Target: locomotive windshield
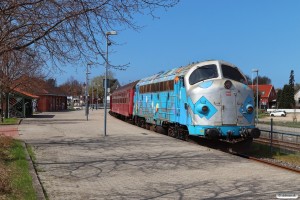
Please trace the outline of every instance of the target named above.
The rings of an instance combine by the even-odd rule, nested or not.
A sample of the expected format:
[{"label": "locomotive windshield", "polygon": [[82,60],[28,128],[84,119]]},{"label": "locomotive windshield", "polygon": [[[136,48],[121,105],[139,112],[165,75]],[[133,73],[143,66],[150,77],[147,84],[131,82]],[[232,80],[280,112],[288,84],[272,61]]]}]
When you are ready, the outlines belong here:
[{"label": "locomotive windshield", "polygon": [[226,65],[223,64],[221,67],[222,69],[224,79],[225,78],[231,79],[245,84],[246,83],[246,79],[244,77],[236,67],[234,67]]},{"label": "locomotive windshield", "polygon": [[209,65],[207,65],[200,67],[193,71],[189,78],[189,82],[191,86],[192,85],[199,82],[206,80],[206,79],[217,78],[218,76],[217,66],[213,64]]}]

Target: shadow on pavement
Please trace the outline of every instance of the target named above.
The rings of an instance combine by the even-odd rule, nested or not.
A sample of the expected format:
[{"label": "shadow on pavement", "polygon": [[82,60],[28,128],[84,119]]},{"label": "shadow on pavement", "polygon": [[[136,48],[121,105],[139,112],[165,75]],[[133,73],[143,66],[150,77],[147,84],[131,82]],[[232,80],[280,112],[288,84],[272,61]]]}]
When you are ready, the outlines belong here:
[{"label": "shadow on pavement", "polygon": [[[122,199],[249,199],[253,198],[264,199],[269,199],[276,196],[276,192],[281,189],[283,181],[271,183],[272,190],[266,191],[264,188],[268,180],[262,180],[258,178],[254,178],[249,180],[244,178],[243,172],[236,172],[229,170],[223,172],[217,170],[225,169],[246,161],[233,157],[229,157],[224,154],[216,154],[208,149],[202,149],[198,151],[184,147],[183,143],[173,142],[160,137],[152,137],[141,133],[139,136],[125,136],[121,138],[117,136],[109,136],[104,139],[92,138],[70,138],[58,139],[47,142],[36,141],[29,144],[38,149],[48,154],[47,158],[35,163],[41,170],[40,174],[47,177],[56,177],[56,181],[67,180],[83,184],[92,181],[102,181],[100,191],[101,192],[92,194],[93,198]],[[227,173],[228,180],[219,179],[218,173],[222,174]],[[116,179],[123,186],[119,186],[117,191],[113,184]],[[296,188],[290,188],[286,191],[292,192]],[[163,149],[162,146],[168,146],[168,149]],[[147,140],[141,139],[147,136]],[[58,152],[60,158],[56,157]],[[218,174],[210,174],[214,172]]]},{"label": "shadow on pavement", "polygon": [[27,118],[54,118],[55,115],[44,115],[38,114],[40,115],[33,115]]}]

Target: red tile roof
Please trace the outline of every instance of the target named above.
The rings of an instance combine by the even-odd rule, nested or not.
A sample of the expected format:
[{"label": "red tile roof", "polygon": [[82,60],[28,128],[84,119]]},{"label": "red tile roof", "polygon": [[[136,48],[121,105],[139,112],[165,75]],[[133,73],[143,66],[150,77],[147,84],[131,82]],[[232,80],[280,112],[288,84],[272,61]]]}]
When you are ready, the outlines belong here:
[{"label": "red tile roof", "polygon": [[[258,90],[261,94],[261,97],[264,98],[268,98],[270,96],[273,86],[274,85],[258,85]],[[254,83],[253,87],[252,89],[252,85],[249,85],[249,86],[252,90],[256,90],[256,86]]]},{"label": "red tile roof", "polygon": [[62,92],[59,88],[55,87],[52,86],[42,79],[36,78],[30,78],[30,81],[26,82],[27,81],[22,81],[22,84],[21,84],[12,90],[14,90],[19,93],[32,98],[38,98],[38,97],[43,95],[58,96],[68,96]]},{"label": "red tile roof", "polygon": [[22,89],[16,88],[15,87],[14,91],[23,95],[34,99],[38,99],[40,97],[33,94],[20,90]]}]

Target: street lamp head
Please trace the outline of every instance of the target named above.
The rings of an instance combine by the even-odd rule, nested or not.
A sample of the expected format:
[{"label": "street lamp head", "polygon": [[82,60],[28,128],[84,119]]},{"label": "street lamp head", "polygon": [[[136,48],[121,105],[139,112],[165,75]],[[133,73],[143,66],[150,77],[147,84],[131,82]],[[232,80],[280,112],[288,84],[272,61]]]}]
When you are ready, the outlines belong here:
[{"label": "street lamp head", "polygon": [[252,72],[258,72],[260,70],[256,69],[252,69]]},{"label": "street lamp head", "polygon": [[110,31],[106,32],[107,37],[109,35],[117,35],[117,32],[115,31]]}]

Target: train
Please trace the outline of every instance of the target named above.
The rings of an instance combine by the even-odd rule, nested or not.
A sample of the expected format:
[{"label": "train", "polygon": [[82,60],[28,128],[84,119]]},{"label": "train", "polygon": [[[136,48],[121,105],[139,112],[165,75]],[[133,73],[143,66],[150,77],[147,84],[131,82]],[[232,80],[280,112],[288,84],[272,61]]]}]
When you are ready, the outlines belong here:
[{"label": "train", "polygon": [[164,130],[169,136],[186,140],[190,136],[194,136],[231,142],[236,142],[248,140],[252,140],[260,136],[260,130],[255,127],[255,123],[254,98],[252,89],[248,86],[246,78],[237,66],[222,60],[209,60],[195,63],[161,72],[120,87],[113,92],[110,97],[110,114],[117,117],[127,120],[141,127],[149,129],[152,127],[154,130],[160,128]]}]

